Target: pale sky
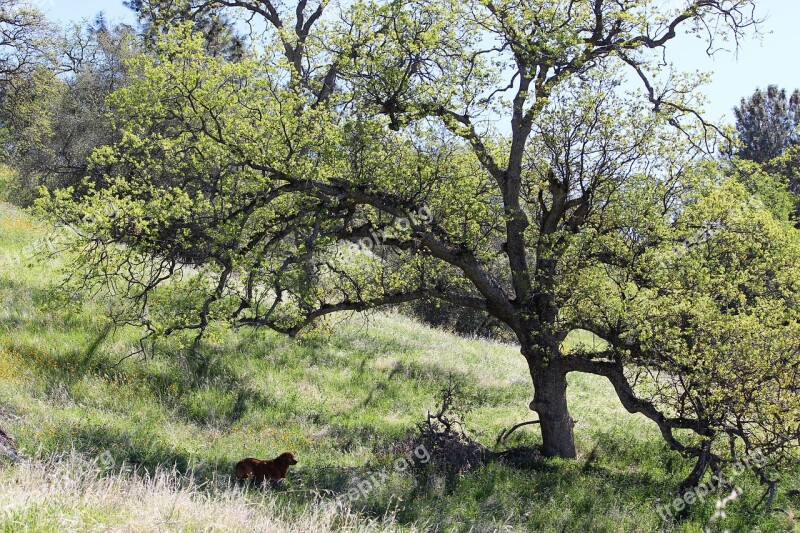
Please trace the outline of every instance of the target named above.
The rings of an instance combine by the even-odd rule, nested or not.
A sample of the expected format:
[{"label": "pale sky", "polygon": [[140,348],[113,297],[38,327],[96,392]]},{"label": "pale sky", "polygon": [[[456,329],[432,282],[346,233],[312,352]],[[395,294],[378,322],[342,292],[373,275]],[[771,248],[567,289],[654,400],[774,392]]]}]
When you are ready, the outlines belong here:
[{"label": "pale sky", "polygon": [[[743,96],[748,96],[758,87],[776,84],[791,91],[800,87],[800,0],[760,0],[758,17],[767,19],[762,28],[764,34],[761,40],[751,39],[743,42],[737,57],[732,53],[720,52],[712,59],[705,56],[705,47],[701,41],[689,37],[674,45],[669,57],[682,70],[700,70],[712,72],[712,82],[703,89],[708,97],[707,115],[711,120],[725,116],[732,121],[732,109]],[[130,11],[123,6],[121,0],[32,0],[45,10],[51,18],[64,21],[92,18],[101,10],[112,20],[134,21]]]}]

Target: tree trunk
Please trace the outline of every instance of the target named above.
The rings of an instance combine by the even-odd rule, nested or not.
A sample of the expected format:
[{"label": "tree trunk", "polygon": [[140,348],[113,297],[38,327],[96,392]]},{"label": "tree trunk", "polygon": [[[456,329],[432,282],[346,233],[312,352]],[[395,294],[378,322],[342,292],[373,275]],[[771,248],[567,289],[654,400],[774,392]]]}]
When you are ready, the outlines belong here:
[{"label": "tree trunk", "polygon": [[538,413],[543,441],[543,449],[546,456],[575,459],[577,455],[574,439],[573,429],[574,423],[569,414],[566,392],[567,386],[567,372],[557,364],[550,364],[545,367],[531,368],[534,385],[534,401],[530,404],[530,408]]}]

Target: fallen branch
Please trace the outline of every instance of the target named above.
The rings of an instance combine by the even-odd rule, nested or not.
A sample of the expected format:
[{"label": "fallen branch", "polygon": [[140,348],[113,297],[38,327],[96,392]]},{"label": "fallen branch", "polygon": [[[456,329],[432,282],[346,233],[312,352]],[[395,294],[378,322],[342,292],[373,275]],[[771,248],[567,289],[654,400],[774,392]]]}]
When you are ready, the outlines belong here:
[{"label": "fallen branch", "polygon": [[538,424],[541,422],[538,420],[534,420],[517,424],[509,429],[501,431],[496,440],[496,445],[504,444],[507,439],[518,429],[525,426],[530,425]]}]

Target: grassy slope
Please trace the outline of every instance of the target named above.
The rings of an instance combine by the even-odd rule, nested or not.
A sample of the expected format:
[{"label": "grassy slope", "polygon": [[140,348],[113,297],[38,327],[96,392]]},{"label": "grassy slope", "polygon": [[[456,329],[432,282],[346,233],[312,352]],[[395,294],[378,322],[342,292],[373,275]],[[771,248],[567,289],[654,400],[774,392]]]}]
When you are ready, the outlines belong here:
[{"label": "grassy slope", "polygon": [[[344,491],[360,477],[380,470],[407,449],[409,430],[435,402],[442,383],[452,376],[479,397],[481,406],[472,412],[467,422],[488,446],[501,429],[525,419],[532,391],[524,364],[515,348],[480,340],[468,340],[430,329],[400,316],[380,314],[368,319],[345,316],[329,333],[293,342],[269,332],[219,336],[209,348],[211,364],[196,376],[166,350],[146,362],[127,358],[137,337],[135,331],[109,331],[102,304],[66,305],[54,288],[53,265],[32,265],[26,256],[47,233],[14,208],[0,203],[0,426],[15,435],[25,454],[37,461],[0,470],[0,529],[14,530],[22,524],[35,529],[118,527],[202,529],[213,515],[219,528],[280,529],[268,520],[278,512],[284,528],[302,530],[359,524],[364,527],[493,530],[501,527],[537,531],[699,531],[713,512],[713,502],[694,507],[680,522],[663,524],[653,508],[656,498],[668,499],[687,466],[664,448],[651,424],[622,410],[606,382],[587,376],[571,376],[570,396],[581,459],[575,462],[549,461],[525,469],[493,464],[463,477],[451,491],[438,484],[416,490],[413,476],[397,475],[354,505],[355,516],[334,508],[327,494]],[[271,456],[285,450],[295,450],[301,461],[286,489],[266,495],[227,487],[227,476],[237,458]],[[761,515],[746,511],[762,494],[756,485],[746,484],[744,497],[730,506],[725,526],[736,531],[783,531],[793,527],[783,514]],[[71,449],[90,459],[109,451],[115,462],[111,472],[87,474],[58,498],[42,496],[54,491],[42,469],[82,470]],[[159,484],[145,477],[113,474],[126,464],[160,471],[170,481]],[[511,440],[513,445],[536,445],[536,433],[524,428]],[[182,473],[195,471],[195,479],[188,482]],[[777,507],[792,507],[782,495]],[[181,505],[164,506],[172,498]]]}]

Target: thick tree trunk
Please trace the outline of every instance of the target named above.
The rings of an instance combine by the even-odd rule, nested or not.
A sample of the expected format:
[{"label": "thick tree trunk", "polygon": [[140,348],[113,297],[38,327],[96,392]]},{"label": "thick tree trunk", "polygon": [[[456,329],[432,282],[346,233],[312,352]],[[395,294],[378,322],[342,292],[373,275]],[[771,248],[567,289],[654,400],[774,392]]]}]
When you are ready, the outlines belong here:
[{"label": "thick tree trunk", "polygon": [[538,413],[540,421],[544,452],[547,456],[573,459],[577,457],[573,431],[574,422],[569,414],[566,392],[567,388],[567,372],[558,366],[551,364],[544,368],[531,368],[535,391],[534,400],[529,407]]}]

